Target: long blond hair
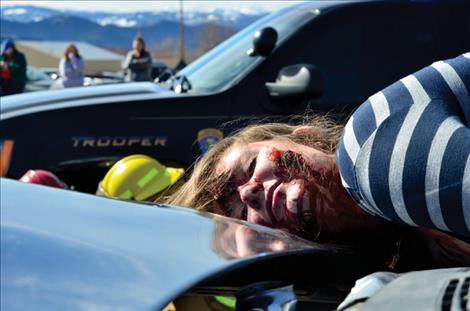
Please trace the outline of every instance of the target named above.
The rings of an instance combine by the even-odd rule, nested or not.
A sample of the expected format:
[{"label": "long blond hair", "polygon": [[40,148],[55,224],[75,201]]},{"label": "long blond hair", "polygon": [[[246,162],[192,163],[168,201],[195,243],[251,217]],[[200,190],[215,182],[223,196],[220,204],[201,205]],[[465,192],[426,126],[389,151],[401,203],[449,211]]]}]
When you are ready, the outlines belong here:
[{"label": "long blond hair", "polygon": [[[228,149],[235,145],[244,144],[275,139],[277,140],[297,143],[309,146],[329,154],[334,154],[343,128],[344,127],[327,116],[307,116],[295,119],[297,125],[282,123],[251,124],[219,142],[208,151],[205,155],[198,159],[193,168],[192,173],[187,182],[181,186],[178,190],[164,199],[164,203],[178,205],[206,211],[213,212],[214,195],[212,191],[216,177],[215,170],[220,160],[225,154]],[[302,126],[307,126],[313,130],[309,131],[304,134],[293,134],[294,130]]]}]

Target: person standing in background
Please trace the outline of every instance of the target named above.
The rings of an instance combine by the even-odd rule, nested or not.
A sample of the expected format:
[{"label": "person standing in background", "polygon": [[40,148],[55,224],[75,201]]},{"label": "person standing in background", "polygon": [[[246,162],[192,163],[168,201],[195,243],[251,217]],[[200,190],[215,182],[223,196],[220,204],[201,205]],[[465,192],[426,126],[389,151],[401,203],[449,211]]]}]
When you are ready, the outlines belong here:
[{"label": "person standing in background", "polygon": [[129,51],[121,67],[125,70],[126,76],[125,81],[151,81],[151,77],[152,61],[150,53],[145,49],[145,43],[142,37],[138,36],[133,40],[132,48],[133,46],[133,50]]},{"label": "person standing in background", "polygon": [[26,83],[26,70],[27,66],[26,59],[23,53],[22,53],[17,50],[13,40],[9,39],[5,39],[1,44],[0,68],[1,73],[0,75],[1,87],[0,89],[1,95],[8,95],[22,93]]},{"label": "person standing in background", "polygon": [[65,88],[72,87],[83,86],[84,76],[84,62],[78,51],[77,47],[73,44],[69,44],[65,49],[63,58],[61,58],[59,66],[59,72],[62,82],[62,86]]}]

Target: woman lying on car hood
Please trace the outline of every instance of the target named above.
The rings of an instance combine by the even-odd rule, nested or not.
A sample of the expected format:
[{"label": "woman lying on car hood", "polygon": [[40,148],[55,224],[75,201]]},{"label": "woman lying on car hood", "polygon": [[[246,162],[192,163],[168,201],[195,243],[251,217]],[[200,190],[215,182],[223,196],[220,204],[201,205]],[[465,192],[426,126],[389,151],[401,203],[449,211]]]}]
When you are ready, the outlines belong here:
[{"label": "woman lying on car hood", "polygon": [[288,231],[309,240],[326,243],[347,244],[383,252],[391,268],[406,269],[470,265],[470,134],[470,52],[454,59],[435,63],[397,82],[369,98],[351,117],[344,129],[323,117],[305,120],[302,125],[272,124],[252,125],[218,143],[198,161],[188,182],[168,199],[169,203],[192,207]]}]

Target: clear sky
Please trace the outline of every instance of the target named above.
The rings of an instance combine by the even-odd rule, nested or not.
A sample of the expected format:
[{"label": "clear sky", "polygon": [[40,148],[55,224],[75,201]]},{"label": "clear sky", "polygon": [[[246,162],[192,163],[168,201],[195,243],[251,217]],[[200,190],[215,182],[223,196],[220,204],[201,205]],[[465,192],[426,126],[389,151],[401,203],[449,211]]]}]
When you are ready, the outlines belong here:
[{"label": "clear sky", "polygon": [[[175,0],[167,1],[134,1],[130,0],[98,1],[80,0],[82,1],[70,0],[50,0],[52,1],[26,0],[19,1],[13,0],[1,0],[2,7],[6,7],[12,5],[31,5],[40,7],[44,7],[61,10],[105,11],[106,12],[127,12],[161,10],[177,10],[179,7],[179,1]],[[184,6],[185,10],[192,11],[211,11],[218,8],[231,9],[243,12],[250,13],[258,11],[275,11],[284,7],[301,1],[218,1],[211,0],[201,1],[196,1],[184,0]]]}]

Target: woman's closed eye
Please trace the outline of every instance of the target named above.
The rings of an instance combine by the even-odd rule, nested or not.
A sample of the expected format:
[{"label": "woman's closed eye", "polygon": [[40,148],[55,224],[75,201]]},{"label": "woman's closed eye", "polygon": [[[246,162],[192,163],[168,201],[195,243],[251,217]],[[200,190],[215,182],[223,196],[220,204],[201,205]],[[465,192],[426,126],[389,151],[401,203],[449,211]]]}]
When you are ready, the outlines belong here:
[{"label": "woman's closed eye", "polygon": [[254,157],[251,161],[249,166],[247,172],[248,177],[251,178],[253,175],[256,167],[257,161],[257,157]]},{"label": "woman's closed eye", "polygon": [[226,214],[225,212],[225,216],[243,220],[247,220],[247,206],[244,204],[234,204],[228,208]]}]

